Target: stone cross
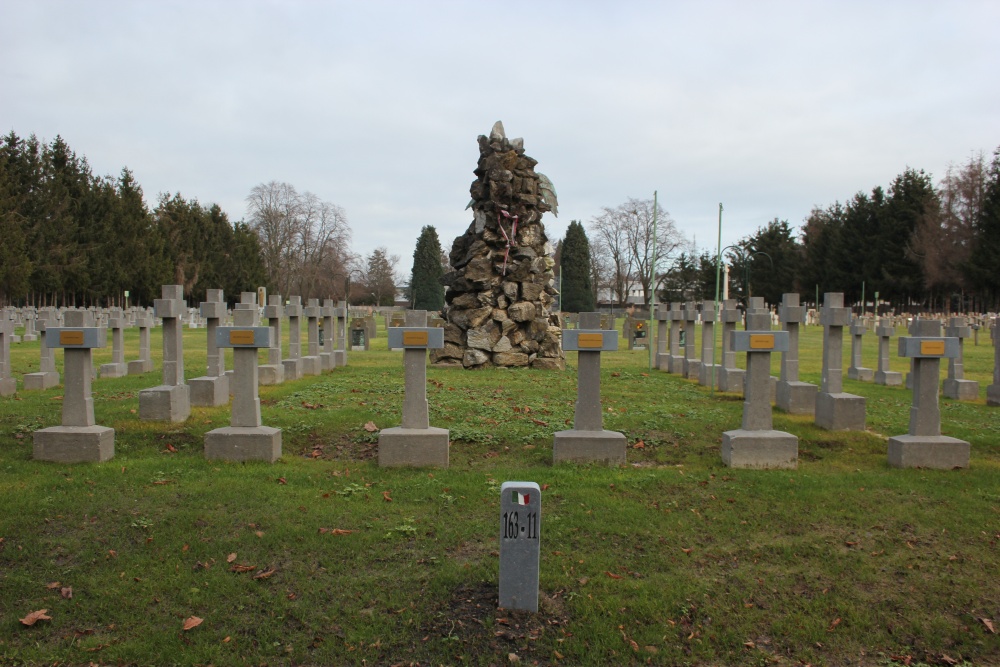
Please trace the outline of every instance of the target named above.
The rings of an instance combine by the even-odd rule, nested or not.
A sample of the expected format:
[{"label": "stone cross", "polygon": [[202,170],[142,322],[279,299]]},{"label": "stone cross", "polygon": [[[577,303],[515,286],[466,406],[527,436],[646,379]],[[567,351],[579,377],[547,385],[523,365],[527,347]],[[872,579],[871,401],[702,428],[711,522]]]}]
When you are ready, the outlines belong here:
[{"label": "stone cross", "polygon": [[958,354],[948,360],[948,375],[943,384],[945,397],[958,400],[975,401],[979,396],[979,382],[964,379],[964,339],[971,337],[971,330],[965,317],[958,316],[950,318],[949,325],[945,330],[945,336],[958,338]]},{"label": "stone cross", "polygon": [[765,310],[747,312],[747,330],[731,332],[734,351],[746,351],[747,361],[745,395],[741,428],[723,433],[721,455],[726,466],[740,468],[797,468],[798,438],[788,433],[774,430],[770,400],[770,356],[773,351],[787,352],[789,335],[787,331],[772,332],[770,313]]},{"label": "stone cross", "polygon": [[601,352],[618,350],[617,332],[599,329],[600,317],[598,313],[580,313],[580,329],[562,331],[562,342],[564,351],[578,351],[578,387],[573,429],[554,433],[553,461],[607,461],[613,463],[625,462],[626,457],[626,439],[623,433],[604,430],[600,396],[600,362]]},{"label": "stone cross", "polygon": [[25,374],[22,379],[25,390],[43,390],[59,385],[60,377],[55,364],[54,348],[50,347],[45,343],[48,327],[58,327],[58,318],[56,313],[51,310],[45,309],[40,312],[38,323],[40,342],[40,368],[38,372]]},{"label": "stone cross", "polygon": [[112,333],[112,363],[100,365],[100,377],[114,378],[127,376],[127,365],[124,358],[124,349],[123,332],[125,324],[121,308],[112,308],[110,314],[107,327]]},{"label": "stone cross", "polygon": [[684,357],[680,349],[680,333],[684,316],[682,306],[678,301],[670,304],[669,320],[670,318],[669,339],[669,353],[667,371],[673,374],[682,374]]},{"label": "stone cross", "polygon": [[779,380],[776,390],[776,404],[779,409],[791,414],[813,415],[815,411],[815,404],[818,387],[812,384],[799,381],[799,327],[805,320],[805,307],[800,305],[799,293],[785,293],[779,311],[779,318],[783,328],[788,333],[788,349],[782,353]]},{"label": "stone cross", "polygon": [[843,328],[850,324],[851,310],[843,306],[843,293],[825,293],[819,322],[824,326],[823,340],[822,383],[816,398],[815,424],[827,430],[865,430],[865,398],[855,395],[843,392]]},{"label": "stone cross", "polygon": [[718,387],[721,366],[714,363],[715,342],[714,333],[714,326],[716,319],[716,302],[712,300],[704,300],[701,305],[702,327],[701,362],[699,368],[699,385],[711,387],[714,381]]},{"label": "stone cross", "polygon": [[902,386],[902,373],[890,370],[889,357],[890,338],[894,335],[895,331],[890,319],[882,317],[875,331],[878,341],[878,360],[877,369],[874,374],[874,383],[878,385],[891,386]]},{"label": "stone cross", "polygon": [[10,341],[13,330],[13,323],[6,311],[0,312],[0,396],[9,396],[14,394],[17,388],[16,379],[12,376],[10,360]]},{"label": "stone cross", "polygon": [[735,354],[732,345],[732,334],[736,329],[736,324],[742,321],[742,316],[735,299],[725,299],[720,314],[722,330],[722,362],[719,368],[717,386],[720,391],[737,393],[743,391],[744,370],[736,367]]},{"label": "stone cross", "polygon": [[288,358],[282,361],[285,380],[297,380],[303,376],[303,366],[301,356],[301,327],[300,320],[302,313],[301,296],[289,296],[289,303],[285,305],[285,313],[289,321],[289,347]]},{"label": "stone cross", "polygon": [[541,501],[541,490],[538,484],[533,482],[504,482],[501,486],[499,548],[499,608],[538,612],[540,551]]},{"label": "stone cross", "polygon": [[656,352],[654,358],[654,367],[659,370],[668,371],[669,366],[668,332],[669,304],[657,304],[655,308],[655,314],[657,322],[657,329]]},{"label": "stone cross", "polygon": [[911,337],[899,337],[899,355],[913,359],[913,395],[908,434],[889,438],[888,461],[891,466],[906,468],[914,467],[948,469],[969,466],[970,446],[968,442],[941,435],[940,428],[941,420],[938,393],[941,358],[955,359],[960,353],[958,339],[954,337],[941,337],[941,323],[936,320],[917,319],[910,328]]},{"label": "stone cross", "polygon": [[404,380],[405,392],[401,427],[381,429],[378,443],[379,465],[383,467],[392,466],[434,466],[446,468],[449,462],[449,430],[430,426],[426,387],[427,351],[444,347],[444,329],[427,326],[427,310],[415,310],[406,312],[406,327],[389,329],[390,345],[403,348]]},{"label": "stone cross", "polygon": [[226,314],[226,305],[222,289],[207,289],[206,294],[206,301],[200,303],[200,314],[206,322],[207,367],[205,376],[196,378],[189,381],[192,405],[202,407],[215,407],[228,404],[230,395],[230,379],[225,370],[225,360],[224,351],[218,347],[216,333],[222,319]]},{"label": "stone cross", "polygon": [[22,342],[33,342],[37,340],[37,336],[35,328],[36,313],[34,307],[28,307],[23,310],[24,324],[24,332],[21,338]]},{"label": "stone cross", "polygon": [[319,320],[321,316],[321,310],[318,299],[308,299],[304,312],[307,322],[307,355],[302,357],[302,369],[303,375],[320,375],[322,371],[322,361],[319,355]]},{"label": "stone cross", "polygon": [[267,364],[259,366],[258,370],[259,384],[264,385],[272,385],[281,384],[284,380],[285,374],[281,351],[282,329],[282,319],[284,312],[284,308],[281,295],[268,295],[268,305],[264,307],[264,317],[268,318],[268,325],[271,330]]},{"label": "stone cross", "polygon": [[148,312],[142,311],[136,318],[136,325],[139,330],[139,359],[128,362],[128,375],[134,375],[143,374],[153,370],[153,364],[151,356],[150,335],[150,330],[153,324],[153,318]]},{"label": "stone cross", "polygon": [[91,388],[92,374],[92,349],[106,347],[106,329],[95,326],[90,311],[72,310],[65,313],[65,327],[47,327],[46,343],[48,347],[64,347],[64,394],[62,404],[62,424],[58,426],[42,429],[33,433],[33,459],[63,462],[97,462],[110,460],[114,455],[114,429],[96,424]]},{"label": "stone cross", "polygon": [[990,330],[992,343],[994,348],[994,364],[992,384],[988,385],[986,393],[987,397],[986,401],[988,406],[1000,406],[1000,327],[995,319]]},{"label": "stone cross", "polygon": [[850,327],[851,339],[851,364],[848,369],[848,378],[854,380],[870,382],[873,378],[873,371],[869,368],[863,367],[862,350],[863,352],[863,335],[866,333],[867,329],[863,321],[856,317]]},{"label": "stone cross", "polygon": [[162,298],[154,300],[154,314],[163,320],[163,381],[161,386],[139,391],[139,416],[141,420],[158,421],[183,422],[190,416],[190,388],[185,382],[183,356],[183,343],[181,319],[185,306],[182,285],[163,285],[162,290]]},{"label": "stone cross", "polygon": [[335,360],[334,347],[336,334],[334,325],[335,309],[334,300],[325,298],[321,311],[323,322],[324,339],[320,357],[323,370],[331,370],[335,368]]},{"label": "stone cross", "polygon": [[336,325],[336,335],[337,347],[334,352],[335,367],[343,367],[347,366],[348,360],[347,350],[348,346],[347,339],[347,314],[348,310],[346,300],[340,300],[335,311]]},{"label": "stone cross", "polygon": [[282,454],[282,438],[280,429],[262,425],[258,385],[258,349],[270,347],[271,327],[259,325],[259,313],[255,292],[243,294],[241,302],[233,312],[233,327],[217,327],[216,332],[216,345],[221,348],[233,347],[234,368],[233,381],[233,399],[230,426],[212,430],[205,434],[205,458],[239,461],[250,460],[276,461]]},{"label": "stone cross", "polygon": [[696,344],[695,335],[696,324],[698,317],[697,304],[693,300],[686,303],[684,311],[684,333],[685,337],[684,346],[683,376],[688,379],[698,380],[701,361],[695,357]]}]

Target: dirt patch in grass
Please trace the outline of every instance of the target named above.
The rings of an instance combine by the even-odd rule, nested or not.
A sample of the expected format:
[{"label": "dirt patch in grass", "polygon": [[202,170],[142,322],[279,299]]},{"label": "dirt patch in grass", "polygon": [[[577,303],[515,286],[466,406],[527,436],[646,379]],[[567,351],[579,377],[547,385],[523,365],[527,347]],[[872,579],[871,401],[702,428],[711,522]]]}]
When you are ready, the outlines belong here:
[{"label": "dirt patch in grass", "polygon": [[366,461],[376,458],[378,453],[377,442],[366,442],[347,434],[342,435],[334,439],[312,432],[307,435],[305,443],[296,453],[306,458],[324,460]]}]

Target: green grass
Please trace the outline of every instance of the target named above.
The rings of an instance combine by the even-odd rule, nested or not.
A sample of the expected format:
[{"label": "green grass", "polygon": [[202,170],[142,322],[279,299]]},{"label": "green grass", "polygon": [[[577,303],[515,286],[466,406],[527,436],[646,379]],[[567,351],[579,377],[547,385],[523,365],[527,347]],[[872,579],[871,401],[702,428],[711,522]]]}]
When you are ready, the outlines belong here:
[{"label": "green grass", "polygon": [[[139,422],[137,391],[159,383],[160,374],[94,381],[96,420],[116,429],[116,458],[106,464],[62,465],[31,460],[31,431],[59,423],[61,387],[0,400],[0,664],[366,665],[511,664],[512,653],[524,664],[790,665],[1000,663],[1000,640],[981,619],[1000,627],[1000,411],[984,406],[993,360],[989,344],[966,345],[966,376],[981,382],[981,399],[973,404],[942,400],[943,432],[972,442],[972,465],[956,471],[894,470],[886,464],[886,437],[907,431],[910,392],[844,380],[846,390],[868,397],[868,432],[831,434],[807,419],[774,412],[775,427],[800,437],[798,471],[729,470],[719,458],[721,432],[739,427],[742,400],[648,368],[645,351],[607,353],[601,370],[605,426],[628,436],[627,466],[551,466],[552,434],[573,421],[575,355],[569,353],[566,373],[428,368],[431,424],[451,429],[451,466],[446,470],[379,468],[375,462],[377,436],[363,426],[398,426],[403,395],[402,356],[378,337],[371,352],[349,354],[349,366],[319,377],[261,389],[264,423],[283,428],[284,456],[276,465],[208,462],[202,455],[203,433],[228,423],[228,408],[196,409],[184,425]],[[541,611],[536,615],[496,609],[499,484],[517,478],[543,484]],[[821,329],[809,326],[802,337],[802,379],[818,383]],[[185,331],[186,375],[202,375],[204,330]],[[15,375],[38,369],[38,343],[11,346]],[[53,619],[25,628],[17,619],[44,608]],[[126,331],[127,359],[136,358],[137,333]],[[867,336],[865,365],[875,366],[875,338]],[[205,620],[191,631],[181,629],[191,615]],[[95,364],[110,362],[110,349],[97,352]],[[160,339],[153,333],[153,357],[159,365]],[[907,370],[894,356],[893,370]]]}]

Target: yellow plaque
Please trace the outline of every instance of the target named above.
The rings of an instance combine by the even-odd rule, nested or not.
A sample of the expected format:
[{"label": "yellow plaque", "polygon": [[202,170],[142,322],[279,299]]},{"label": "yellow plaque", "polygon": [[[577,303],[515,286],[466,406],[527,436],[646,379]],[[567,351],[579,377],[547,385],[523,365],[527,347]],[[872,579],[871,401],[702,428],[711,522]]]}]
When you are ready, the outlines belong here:
[{"label": "yellow plaque", "polygon": [[229,331],[229,341],[231,345],[253,345],[255,342],[255,333],[252,329],[242,330],[237,329]]},{"label": "yellow plaque", "polygon": [[59,341],[60,345],[82,345],[84,342],[84,331],[60,331]]},{"label": "yellow plaque", "polygon": [[599,349],[603,347],[603,334],[599,333],[582,333],[578,335],[578,347],[582,348]]},{"label": "yellow plaque", "polygon": [[774,334],[750,334],[750,349],[755,350],[768,350],[774,348]]},{"label": "yellow plaque", "polygon": [[403,331],[403,346],[409,346],[428,345],[428,332],[424,331]]},{"label": "yellow plaque", "polygon": [[931,340],[933,341],[922,341],[920,345],[920,351],[921,355],[943,355],[945,352],[945,341],[941,340],[937,341]]}]

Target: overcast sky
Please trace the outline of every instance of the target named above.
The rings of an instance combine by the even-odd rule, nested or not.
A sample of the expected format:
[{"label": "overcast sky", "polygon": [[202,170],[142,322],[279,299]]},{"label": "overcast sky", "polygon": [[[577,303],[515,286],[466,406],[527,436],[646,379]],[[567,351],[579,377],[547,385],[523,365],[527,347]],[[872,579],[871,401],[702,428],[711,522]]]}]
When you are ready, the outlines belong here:
[{"label": "overcast sky", "polygon": [[550,239],[561,238],[570,220],[585,221],[631,197],[658,199],[687,237],[715,250],[719,202],[723,203],[723,245],[734,242],[777,216],[798,227],[811,210],[888,183],[908,166],[928,171],[939,181],[948,165],[1000,146],[1000,1],[644,2],[379,1],[331,2],[0,0],[0,130],[50,141],[58,134],[101,175],[132,169],[152,207],[161,191],[220,205],[234,221],[245,217],[245,197],[256,184],[280,180],[345,208],[358,254],[386,245],[407,276],[420,227],[434,224],[446,251],[473,219],[465,208],[478,155],[476,137],[502,119],[509,137],[519,137],[558,190],[560,217],[544,216]]}]

